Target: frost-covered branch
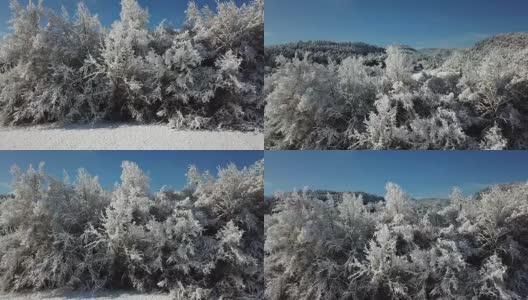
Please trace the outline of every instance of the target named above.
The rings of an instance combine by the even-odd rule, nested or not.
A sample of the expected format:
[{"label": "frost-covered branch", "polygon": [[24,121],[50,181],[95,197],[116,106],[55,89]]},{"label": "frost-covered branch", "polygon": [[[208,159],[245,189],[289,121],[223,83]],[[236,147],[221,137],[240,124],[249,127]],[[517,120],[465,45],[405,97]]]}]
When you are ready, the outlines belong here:
[{"label": "frost-covered branch", "polygon": [[5,291],[19,291],[29,289],[75,288],[132,288],[142,291],[171,291],[175,299],[255,299],[262,298],[264,282],[263,277],[263,251],[264,243],[263,220],[264,209],[263,160],[240,170],[233,165],[219,170],[218,177],[199,172],[192,167],[187,176],[189,180],[186,188],[180,192],[164,189],[152,195],[148,176],[133,162],[123,162],[121,181],[112,191],[101,188],[98,178],[81,169],[72,183],[67,176],[60,180],[46,174],[42,165],[36,170],[31,167],[25,172],[14,166],[13,196],[0,202],[0,288]]},{"label": "frost-covered branch", "polygon": [[259,0],[238,6],[232,1],[219,2],[216,11],[205,8],[201,10],[191,0],[187,10],[187,19],[180,30],[162,23],[153,32],[149,27],[149,13],[135,0],[122,0],[120,18],[108,29],[103,27],[96,16],[92,15],[84,4],[79,4],[74,19],[65,14],[60,15],[40,3],[36,6],[31,0],[25,8],[16,0],[12,0],[11,31],[0,45],[0,123],[14,125],[56,122],[91,121],[102,119],[118,121],[166,122],[177,128],[212,128],[261,129],[263,125],[263,60],[264,2]]},{"label": "frost-covered branch", "polygon": [[500,299],[525,299],[528,295],[528,264],[525,258],[528,252],[528,184],[516,184],[493,187],[470,198],[465,197],[456,188],[450,200],[433,205],[410,199],[398,185],[388,183],[385,201],[375,203],[365,202],[361,196],[346,194],[336,201],[330,194],[322,200],[308,191],[276,195],[273,211],[266,219],[265,267],[266,285],[266,295],[268,299]]}]

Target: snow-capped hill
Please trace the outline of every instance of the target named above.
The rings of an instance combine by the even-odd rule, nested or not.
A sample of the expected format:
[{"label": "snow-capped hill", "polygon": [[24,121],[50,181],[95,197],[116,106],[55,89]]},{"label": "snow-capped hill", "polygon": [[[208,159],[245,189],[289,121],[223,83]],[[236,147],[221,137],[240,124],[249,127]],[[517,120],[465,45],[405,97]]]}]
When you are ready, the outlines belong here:
[{"label": "snow-capped hill", "polygon": [[495,61],[502,58],[505,61],[500,64],[508,64],[515,67],[522,76],[525,76],[528,63],[528,33],[510,33],[508,34],[503,34],[491,37],[476,44],[474,47],[467,50],[467,58],[475,64],[480,64],[484,61],[490,60]]},{"label": "snow-capped hill", "polygon": [[481,190],[474,194],[473,198],[479,200],[477,199],[481,199],[483,195],[489,193],[493,188],[497,188],[501,191],[508,191],[519,188],[520,186],[528,184],[525,182],[513,182],[509,183],[504,183],[500,184],[492,185]]},{"label": "snow-capped hill", "polygon": [[476,53],[483,55],[487,55],[492,51],[497,49],[501,49],[513,51],[518,51],[523,50],[528,48],[528,33],[508,33],[494,36],[483,40],[475,45],[470,51]]}]

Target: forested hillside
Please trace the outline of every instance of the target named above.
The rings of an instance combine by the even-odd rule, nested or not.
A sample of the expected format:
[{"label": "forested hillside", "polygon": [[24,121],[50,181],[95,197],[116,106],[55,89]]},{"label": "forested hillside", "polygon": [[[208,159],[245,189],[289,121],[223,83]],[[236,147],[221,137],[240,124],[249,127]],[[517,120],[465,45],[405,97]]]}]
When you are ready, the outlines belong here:
[{"label": "forested hillside", "polygon": [[331,60],[338,62],[340,62],[347,57],[361,55],[361,56],[382,54],[385,53],[385,49],[380,47],[375,46],[364,43],[342,42],[342,43],[326,41],[313,41],[301,42],[267,46],[265,49],[266,65],[271,67],[275,65],[275,59],[281,55],[287,58],[292,59],[297,54],[311,53],[314,62],[323,63],[327,63]]}]

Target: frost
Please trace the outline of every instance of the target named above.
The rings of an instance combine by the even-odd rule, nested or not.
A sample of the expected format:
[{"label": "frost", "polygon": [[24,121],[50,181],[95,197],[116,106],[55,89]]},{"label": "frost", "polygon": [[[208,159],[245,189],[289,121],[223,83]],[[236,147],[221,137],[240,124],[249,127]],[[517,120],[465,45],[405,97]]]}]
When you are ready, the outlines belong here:
[{"label": "frost", "polygon": [[103,27],[96,16],[92,16],[84,4],[79,4],[75,17],[70,19],[66,13],[59,15],[54,11],[32,1],[25,7],[13,0],[11,5],[12,17],[10,22],[12,30],[0,45],[0,123],[14,125],[59,122],[94,121],[101,119],[115,121],[170,122],[180,128],[204,129],[231,128],[246,130],[259,129],[263,126],[263,63],[264,1],[257,0],[238,6],[232,1],[219,3],[216,12],[206,8],[200,10],[193,1],[189,2],[186,22],[180,30],[161,23],[154,31],[149,28],[149,13],[135,0],[122,0],[120,18],[108,29]]},{"label": "frost", "polygon": [[526,225],[528,221],[528,184],[514,184],[494,187],[469,198],[464,197],[458,189],[454,190],[450,200],[442,205],[430,205],[411,200],[399,186],[391,183],[386,186],[387,192],[384,203],[366,203],[361,196],[345,194],[341,197],[319,195],[305,191],[275,195],[270,213],[266,218],[265,269],[267,299],[525,299],[528,295],[528,265],[525,258],[528,254]]},{"label": "frost", "polygon": [[194,168],[189,168],[187,186],[179,192],[163,188],[155,194],[150,193],[149,178],[134,162],[123,162],[121,180],[111,191],[103,189],[96,178],[81,168],[72,184],[69,179],[59,180],[46,174],[42,164],[37,170],[31,167],[26,171],[13,167],[13,183],[14,197],[3,200],[0,204],[0,288],[5,291],[19,291],[31,289],[78,288],[87,289],[118,288],[133,288],[143,291],[170,291],[173,299],[252,299],[263,298],[263,252],[264,242],[263,219],[264,172],[263,161],[258,161],[253,165],[239,170],[233,165],[219,170],[218,176],[202,173]]},{"label": "frost", "polygon": [[507,146],[507,142],[502,135],[501,130],[497,125],[495,125],[487,131],[483,141],[481,142],[480,147],[481,149],[486,150],[504,150]]},{"label": "frost", "polygon": [[267,149],[320,149],[324,150],[365,149],[417,149],[421,150],[474,149],[527,149],[528,141],[526,116],[528,112],[524,104],[528,93],[528,82],[526,58],[527,34],[509,34],[489,39],[471,49],[461,50],[435,50],[446,53],[437,55],[434,51],[410,49],[402,46],[391,46],[386,49],[380,49],[360,43],[300,42],[267,48],[265,87],[265,145]]}]

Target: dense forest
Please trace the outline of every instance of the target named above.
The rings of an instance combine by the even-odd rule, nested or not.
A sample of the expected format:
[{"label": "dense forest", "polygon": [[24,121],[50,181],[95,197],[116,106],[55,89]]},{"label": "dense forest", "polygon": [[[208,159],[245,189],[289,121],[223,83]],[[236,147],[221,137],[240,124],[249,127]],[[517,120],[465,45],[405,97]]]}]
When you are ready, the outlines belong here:
[{"label": "dense forest", "polygon": [[279,56],[283,56],[290,59],[294,58],[296,54],[305,53],[310,53],[313,61],[316,62],[326,64],[331,60],[336,62],[340,62],[348,57],[360,55],[362,56],[382,54],[385,54],[385,49],[380,47],[375,46],[364,43],[354,43],[350,42],[346,43],[342,43],[326,41],[313,41],[301,42],[276,45],[266,46],[265,51],[265,61],[267,67],[274,67],[276,62],[275,59]]},{"label": "dense forest", "polygon": [[308,191],[279,194],[271,215],[265,216],[265,257],[266,299],[318,299],[323,300],[346,299],[472,299],[476,300],[507,299],[526,299],[528,295],[528,264],[525,258],[528,254],[528,183],[497,186],[485,190],[472,197],[465,197],[459,189],[454,189],[450,199],[440,205],[431,205],[431,201],[412,200],[397,184],[388,183],[384,202],[365,202],[361,195],[344,194],[339,201],[330,196],[323,200]]},{"label": "dense forest", "polygon": [[16,0],[11,0],[11,30],[0,43],[0,123],[6,125],[107,120],[114,121],[162,122],[178,128],[205,129],[228,128],[244,130],[262,129],[264,103],[262,97],[264,66],[264,0],[256,0],[238,7],[233,1],[219,1],[215,11],[208,7],[200,8],[191,0],[188,6],[185,21],[180,30],[163,21],[154,31],[150,28],[148,11],[140,6],[136,0],[121,0],[121,16],[109,29],[103,26],[96,15],[92,14],[81,1],[74,16],[70,17],[66,10],[60,14],[44,6],[41,0],[36,3],[31,0],[25,7]]},{"label": "dense forest", "polygon": [[13,195],[0,201],[0,291],[18,291],[62,288],[77,289],[136,289],[140,291],[170,291],[174,300],[205,299],[262,299],[264,288],[263,266],[264,162],[260,161],[242,170],[233,165],[219,169],[217,177],[190,166],[187,175],[188,183],[181,192],[164,188],[153,194],[150,190],[150,178],[134,163],[124,161],[122,165],[121,182],[111,190],[102,188],[98,178],[81,168],[73,182],[66,174],[63,180],[46,174],[42,164],[37,170],[31,167],[26,171],[13,167]]},{"label": "dense forest", "polygon": [[[310,50],[317,48],[318,43],[297,44],[272,47],[274,63],[267,66],[265,82],[265,136],[267,149],[515,149],[528,149],[528,34],[518,33],[496,36],[480,42],[474,48],[453,50],[435,49],[418,50],[403,46],[390,46],[381,55],[375,48],[363,47],[364,51],[350,50],[351,55],[343,60],[341,49],[349,49],[348,43],[342,47],[327,47],[314,58]],[[328,56],[327,61],[321,60],[321,56]]]}]

